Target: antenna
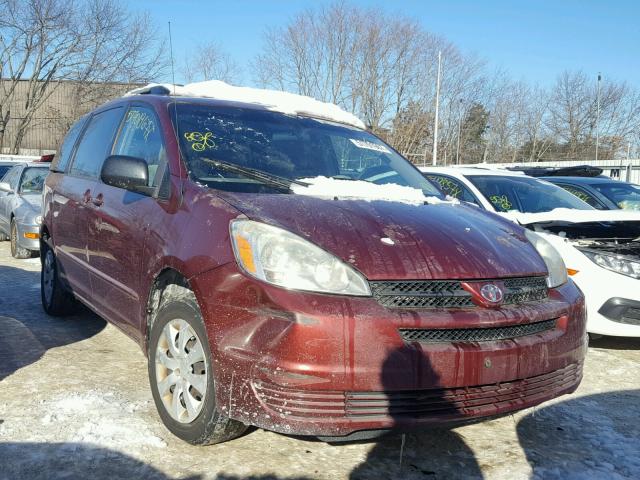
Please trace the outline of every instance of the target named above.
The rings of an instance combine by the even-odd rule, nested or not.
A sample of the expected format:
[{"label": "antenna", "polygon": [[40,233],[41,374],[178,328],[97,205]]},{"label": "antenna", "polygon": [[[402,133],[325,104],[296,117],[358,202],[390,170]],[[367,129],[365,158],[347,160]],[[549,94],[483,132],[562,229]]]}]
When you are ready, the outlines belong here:
[{"label": "antenna", "polygon": [[184,192],[182,174],[182,165],[183,157],[181,152],[177,108],[178,104],[176,98],[176,89],[175,76],[174,61],[171,28],[171,22],[168,20],[168,27],[170,50],[171,69],[174,101],[174,127],[176,138],[176,144],[179,156],[178,161],[178,170],[180,181],[180,200],[182,203]]}]

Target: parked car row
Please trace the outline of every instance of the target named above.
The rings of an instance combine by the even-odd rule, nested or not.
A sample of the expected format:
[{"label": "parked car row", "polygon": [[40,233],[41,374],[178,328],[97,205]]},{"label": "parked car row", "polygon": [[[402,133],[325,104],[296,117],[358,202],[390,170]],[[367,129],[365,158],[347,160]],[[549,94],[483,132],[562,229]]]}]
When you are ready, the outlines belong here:
[{"label": "parked car row", "polygon": [[[61,316],[73,311],[78,301],[120,328],[139,343],[148,358],[150,386],[160,417],[172,433],[195,445],[234,439],[252,425],[284,433],[335,439],[369,438],[392,430],[471,422],[510,413],[576,390],[587,348],[585,299],[576,282],[589,275],[587,266],[639,282],[607,262],[608,228],[589,235],[593,244],[576,246],[569,225],[534,216],[562,207],[591,215],[597,211],[562,189],[521,174],[428,170],[426,176],[363,126],[361,121],[335,106],[280,92],[232,87],[219,81],[182,86],[149,85],[104,105],[79,120],[67,134],[44,182],[40,240],[42,305],[49,315]],[[586,258],[586,264],[565,265],[561,239]],[[638,234],[624,223],[615,237],[617,241]],[[634,308],[623,304],[623,318]]]},{"label": "parked car row", "polygon": [[[617,336],[640,336],[640,212],[618,210],[597,210],[579,197],[549,182],[527,176],[520,172],[481,168],[422,168],[426,177],[437,183],[446,194],[496,213],[537,232],[553,245],[562,256],[571,277],[585,294],[588,314],[587,328],[590,333]],[[600,179],[603,184],[616,183],[612,180],[590,178],[591,183]],[[561,183],[568,177],[544,177]]]},{"label": "parked car row", "polygon": [[42,219],[42,192],[44,181],[49,171],[49,164],[40,162],[30,162],[28,163],[12,163],[11,168],[6,171],[4,176],[0,178],[0,240],[10,239],[12,256],[16,258],[28,258],[39,251],[39,232]]}]

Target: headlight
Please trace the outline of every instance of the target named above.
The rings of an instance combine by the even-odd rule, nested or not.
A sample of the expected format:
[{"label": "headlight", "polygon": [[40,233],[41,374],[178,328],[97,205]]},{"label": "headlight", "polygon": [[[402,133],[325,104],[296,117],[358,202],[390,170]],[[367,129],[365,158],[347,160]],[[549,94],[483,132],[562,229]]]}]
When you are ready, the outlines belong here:
[{"label": "headlight", "polygon": [[613,271],[620,274],[628,276],[633,278],[640,279],[640,262],[630,260],[623,256],[608,252],[604,253],[581,248],[578,249],[592,261],[603,268]]},{"label": "headlight", "polygon": [[525,234],[529,241],[531,242],[543,259],[547,267],[549,274],[547,278],[547,284],[549,288],[554,288],[566,283],[568,279],[566,267],[562,258],[558,252],[549,242],[539,235],[529,230],[525,230]]},{"label": "headlight", "polygon": [[35,222],[37,225],[41,225],[42,223],[42,216],[39,215],[35,217]]},{"label": "headlight", "polygon": [[290,289],[345,295],[371,296],[369,284],[363,276],[347,264],[308,241],[286,230],[249,220],[233,220],[230,225],[232,243],[237,263],[251,276],[272,284]]}]

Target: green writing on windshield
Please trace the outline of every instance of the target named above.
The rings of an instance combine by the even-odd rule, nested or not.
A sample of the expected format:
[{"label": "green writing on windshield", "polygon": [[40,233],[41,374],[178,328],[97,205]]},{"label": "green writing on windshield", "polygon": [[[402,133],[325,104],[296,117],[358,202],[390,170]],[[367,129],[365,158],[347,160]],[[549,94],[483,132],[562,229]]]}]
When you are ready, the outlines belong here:
[{"label": "green writing on windshield", "polygon": [[512,209],[512,204],[509,200],[506,195],[494,195],[489,197],[489,199],[496,209],[500,211],[506,212]]},{"label": "green writing on windshield", "polygon": [[206,149],[211,149],[215,147],[215,143],[212,138],[213,136],[212,132],[208,132],[204,133],[200,132],[186,132],[184,135],[185,139],[191,143],[191,148],[196,151],[203,151]]}]

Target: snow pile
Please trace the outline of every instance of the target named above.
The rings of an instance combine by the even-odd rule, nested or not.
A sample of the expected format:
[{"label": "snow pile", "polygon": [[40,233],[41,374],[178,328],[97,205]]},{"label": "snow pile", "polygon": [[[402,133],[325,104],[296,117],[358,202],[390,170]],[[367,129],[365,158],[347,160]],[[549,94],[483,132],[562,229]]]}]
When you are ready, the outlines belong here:
[{"label": "snow pile", "polygon": [[603,210],[589,209],[585,210],[562,208],[558,208],[548,212],[534,213],[522,213],[517,211],[503,212],[498,212],[498,214],[523,225],[542,222],[562,221],[573,223],[601,222],[622,221],[640,221],[640,212],[617,210]]},{"label": "snow pile", "polygon": [[319,101],[309,97],[281,91],[233,86],[217,80],[198,82],[181,86],[170,84],[151,84],[127,92],[125,96],[134,95],[147,92],[150,88],[160,86],[167,88],[174,95],[192,97],[202,97],[260,105],[270,110],[291,115],[300,115],[324,119],[354,126],[362,129],[366,128],[364,123],[354,115],[345,111],[336,105]]},{"label": "snow pile", "polygon": [[322,176],[311,178],[298,179],[309,186],[292,184],[291,188],[295,194],[330,198],[348,199],[374,201],[389,201],[413,204],[434,203],[448,203],[438,198],[425,196],[421,190],[411,187],[394,184],[377,184],[360,180],[347,180],[330,178]]},{"label": "snow pile", "polygon": [[147,402],[129,402],[112,392],[101,392],[92,390],[84,393],[77,393],[65,394],[47,401],[44,406],[47,412],[41,420],[43,426],[50,428],[55,424],[58,431],[64,430],[66,434],[65,441],[70,441],[96,444],[107,448],[140,447],[149,447],[162,448],[167,446],[166,442],[154,434],[146,423],[137,412],[147,408]]}]

